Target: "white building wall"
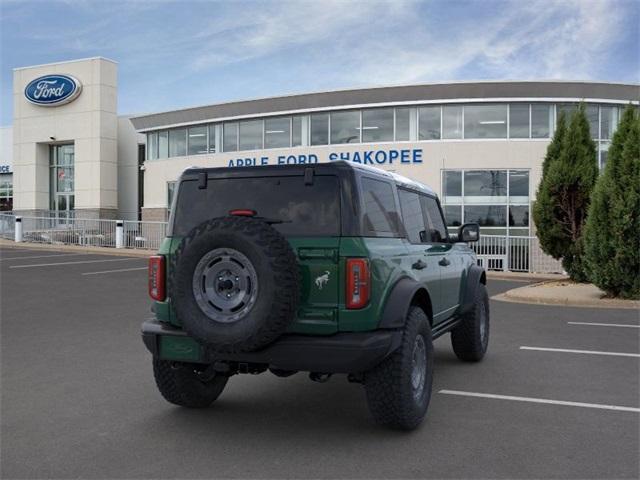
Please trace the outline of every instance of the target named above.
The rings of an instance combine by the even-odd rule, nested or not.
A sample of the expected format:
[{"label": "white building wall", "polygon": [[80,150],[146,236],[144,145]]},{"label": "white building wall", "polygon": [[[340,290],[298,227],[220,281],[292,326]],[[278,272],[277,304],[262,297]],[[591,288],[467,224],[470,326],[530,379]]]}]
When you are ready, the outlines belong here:
[{"label": "white building wall", "polygon": [[125,220],[138,220],[138,180],[141,173],[139,169],[138,160],[138,153],[139,145],[145,143],[145,135],[137,133],[130,120],[130,116],[122,116],[118,118],[118,148],[117,152],[118,162],[118,218]]},{"label": "white building wall", "polygon": [[[114,216],[118,206],[117,150],[117,64],[101,57],[81,60],[15,69],[13,81],[14,121],[13,127],[14,195],[14,211],[31,212],[49,209],[49,146],[58,143],[75,143],[75,207],[77,211],[85,210],[89,215]],[[32,104],[24,97],[24,89],[31,80],[49,74],[65,74],[75,76],[82,84],[82,92],[75,100],[63,105],[45,107]]]},{"label": "white building wall", "polygon": [[11,126],[6,126],[4,127],[0,127],[0,173],[9,173],[4,170],[12,171],[13,159],[13,130]]}]

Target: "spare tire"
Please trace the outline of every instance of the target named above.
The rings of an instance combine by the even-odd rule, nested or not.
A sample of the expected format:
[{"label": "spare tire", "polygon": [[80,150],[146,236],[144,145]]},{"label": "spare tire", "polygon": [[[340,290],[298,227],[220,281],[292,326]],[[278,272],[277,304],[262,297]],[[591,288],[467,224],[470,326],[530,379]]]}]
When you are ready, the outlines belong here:
[{"label": "spare tire", "polygon": [[219,352],[245,352],[257,350],[271,343],[283,333],[294,318],[298,305],[300,288],[299,271],[295,254],[286,239],[270,225],[262,220],[249,217],[234,216],[213,219],[198,225],[183,239],[172,258],[169,280],[169,291],[175,312],[185,331],[193,338]]}]

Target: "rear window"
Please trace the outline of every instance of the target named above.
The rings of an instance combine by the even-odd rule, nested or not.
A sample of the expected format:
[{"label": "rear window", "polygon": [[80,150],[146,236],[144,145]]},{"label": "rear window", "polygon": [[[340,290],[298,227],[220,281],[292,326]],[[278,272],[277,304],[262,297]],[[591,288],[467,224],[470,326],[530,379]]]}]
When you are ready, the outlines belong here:
[{"label": "rear window", "polygon": [[207,189],[199,189],[197,180],[183,181],[180,186],[173,221],[173,236],[186,236],[192,228],[212,218],[227,216],[230,210],[239,209],[250,209],[256,211],[258,216],[283,221],[272,226],[286,236],[340,236],[340,192],[338,178],[334,176],[321,176],[315,175],[312,185],[305,185],[303,176],[209,179]]}]

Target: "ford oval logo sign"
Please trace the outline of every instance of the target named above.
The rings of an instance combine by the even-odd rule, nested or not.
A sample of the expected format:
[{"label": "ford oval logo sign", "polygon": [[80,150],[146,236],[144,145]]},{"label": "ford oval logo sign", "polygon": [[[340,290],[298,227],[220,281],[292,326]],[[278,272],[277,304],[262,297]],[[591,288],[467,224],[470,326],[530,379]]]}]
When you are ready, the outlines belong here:
[{"label": "ford oval logo sign", "polygon": [[34,79],[26,86],[24,94],[27,100],[34,104],[44,106],[56,106],[68,103],[74,100],[80,94],[82,87],[81,83],[74,77],[67,75],[48,75]]}]

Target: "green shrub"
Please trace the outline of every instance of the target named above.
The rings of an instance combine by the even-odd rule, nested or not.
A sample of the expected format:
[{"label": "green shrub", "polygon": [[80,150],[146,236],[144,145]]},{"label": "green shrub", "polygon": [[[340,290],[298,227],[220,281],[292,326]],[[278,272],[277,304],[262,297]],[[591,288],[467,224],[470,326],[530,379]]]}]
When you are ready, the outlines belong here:
[{"label": "green shrub", "polygon": [[562,128],[561,116],[554,138],[548,148],[543,169],[543,175],[532,212],[542,250],[557,259],[562,259],[563,267],[574,281],[582,282],[587,280],[583,259],[583,244],[582,235],[592,190],[598,175],[595,144],[591,138],[588,122],[583,104],[575,111],[565,132]]},{"label": "green shrub", "polygon": [[598,180],[593,195],[585,230],[585,257],[587,273],[590,281],[610,295],[626,298],[640,298],[640,121],[635,108],[629,106],[624,112],[609,149],[608,160],[603,173]]}]

